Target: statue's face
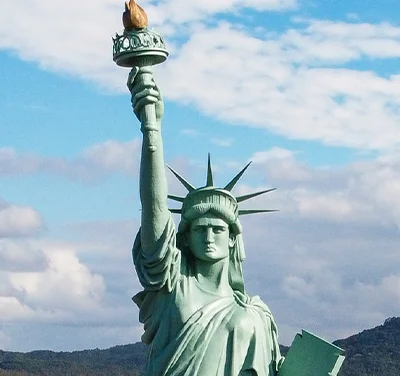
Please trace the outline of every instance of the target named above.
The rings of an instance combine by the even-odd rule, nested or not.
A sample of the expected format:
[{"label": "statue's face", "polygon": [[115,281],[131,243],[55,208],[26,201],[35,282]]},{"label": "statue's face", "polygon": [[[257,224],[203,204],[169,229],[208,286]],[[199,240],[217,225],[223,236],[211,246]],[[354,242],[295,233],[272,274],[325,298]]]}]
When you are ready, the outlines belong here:
[{"label": "statue's face", "polygon": [[200,260],[214,262],[229,257],[229,249],[233,244],[233,240],[230,236],[228,223],[210,213],[206,213],[206,214],[192,221],[190,228],[189,237],[188,239],[189,247],[193,255]]}]

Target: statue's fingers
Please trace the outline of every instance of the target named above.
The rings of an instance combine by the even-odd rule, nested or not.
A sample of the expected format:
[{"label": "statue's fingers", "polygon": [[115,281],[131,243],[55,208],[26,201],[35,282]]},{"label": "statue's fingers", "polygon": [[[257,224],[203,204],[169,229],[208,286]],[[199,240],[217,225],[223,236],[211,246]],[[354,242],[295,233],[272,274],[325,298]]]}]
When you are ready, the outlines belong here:
[{"label": "statue's fingers", "polygon": [[153,81],[148,82],[144,82],[140,80],[139,82],[135,82],[135,83],[132,87],[131,92],[132,96],[134,96],[139,93],[146,90],[147,89],[153,89],[157,87]]},{"label": "statue's fingers", "polygon": [[160,93],[156,90],[152,88],[146,88],[137,93],[132,95],[132,103],[136,103],[142,99],[142,98],[149,97],[155,97],[157,102],[160,98]]},{"label": "statue's fingers", "polygon": [[132,68],[128,76],[127,83],[127,87],[131,92],[134,87],[134,81],[140,69],[140,68],[136,66]]},{"label": "statue's fingers", "polygon": [[149,104],[154,104],[158,102],[158,98],[150,96],[148,96],[141,98],[141,99],[133,104],[133,109],[136,115],[140,114],[141,109],[145,106]]},{"label": "statue's fingers", "polygon": [[159,96],[159,100],[162,101],[163,99],[161,91],[158,86],[159,85],[155,84],[154,88],[158,93]]}]

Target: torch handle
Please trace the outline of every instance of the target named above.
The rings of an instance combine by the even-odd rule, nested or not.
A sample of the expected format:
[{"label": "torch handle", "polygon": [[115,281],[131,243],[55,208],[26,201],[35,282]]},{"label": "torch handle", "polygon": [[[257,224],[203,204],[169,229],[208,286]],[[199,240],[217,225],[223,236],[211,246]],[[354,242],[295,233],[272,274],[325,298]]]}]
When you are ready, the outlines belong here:
[{"label": "torch handle", "polygon": [[[146,104],[142,110],[140,118],[141,120],[141,130],[143,134],[148,133],[148,150],[153,153],[157,148],[157,142],[159,127],[157,123],[156,113],[155,108],[155,104]],[[152,75],[152,66],[143,66],[138,74],[136,79],[138,83],[142,83],[146,87],[150,88],[153,86]]]}]

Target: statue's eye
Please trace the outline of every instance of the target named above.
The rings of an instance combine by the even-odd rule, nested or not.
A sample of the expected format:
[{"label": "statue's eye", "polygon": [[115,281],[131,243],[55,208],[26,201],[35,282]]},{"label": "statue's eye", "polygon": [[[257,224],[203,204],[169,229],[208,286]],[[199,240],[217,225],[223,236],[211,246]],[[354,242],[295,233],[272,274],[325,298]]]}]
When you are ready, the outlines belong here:
[{"label": "statue's eye", "polygon": [[221,233],[225,231],[225,228],[221,227],[214,227],[213,232],[217,234]]}]

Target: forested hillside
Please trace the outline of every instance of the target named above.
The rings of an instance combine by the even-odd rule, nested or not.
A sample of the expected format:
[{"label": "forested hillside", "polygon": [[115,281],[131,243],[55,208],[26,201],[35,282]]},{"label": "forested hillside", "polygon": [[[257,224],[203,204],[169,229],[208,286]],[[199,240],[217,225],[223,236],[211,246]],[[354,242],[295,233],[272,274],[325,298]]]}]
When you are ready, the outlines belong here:
[{"label": "forested hillside", "polygon": [[[0,376],[132,376],[139,376],[143,371],[146,359],[147,347],[140,343],[130,345],[118,346],[104,350],[100,349],[71,352],[34,351],[29,353],[23,353],[0,351]],[[346,339],[335,341],[336,344],[346,350],[346,359],[339,376],[400,376],[400,318],[388,318],[383,325],[362,332]],[[284,354],[288,348],[282,348]]]},{"label": "forested hillside", "polygon": [[396,318],[393,317],[386,320],[383,325],[362,332],[346,339],[335,341],[336,344],[346,350],[346,358],[341,371],[340,376],[400,376],[400,317]]},{"label": "forested hillside", "polygon": [[144,368],[145,360],[146,362],[147,347],[141,343],[118,346],[103,350],[98,350],[100,349],[69,352],[35,351],[27,353],[8,352],[0,351],[0,376],[34,376],[32,375],[52,376],[139,376]]}]

